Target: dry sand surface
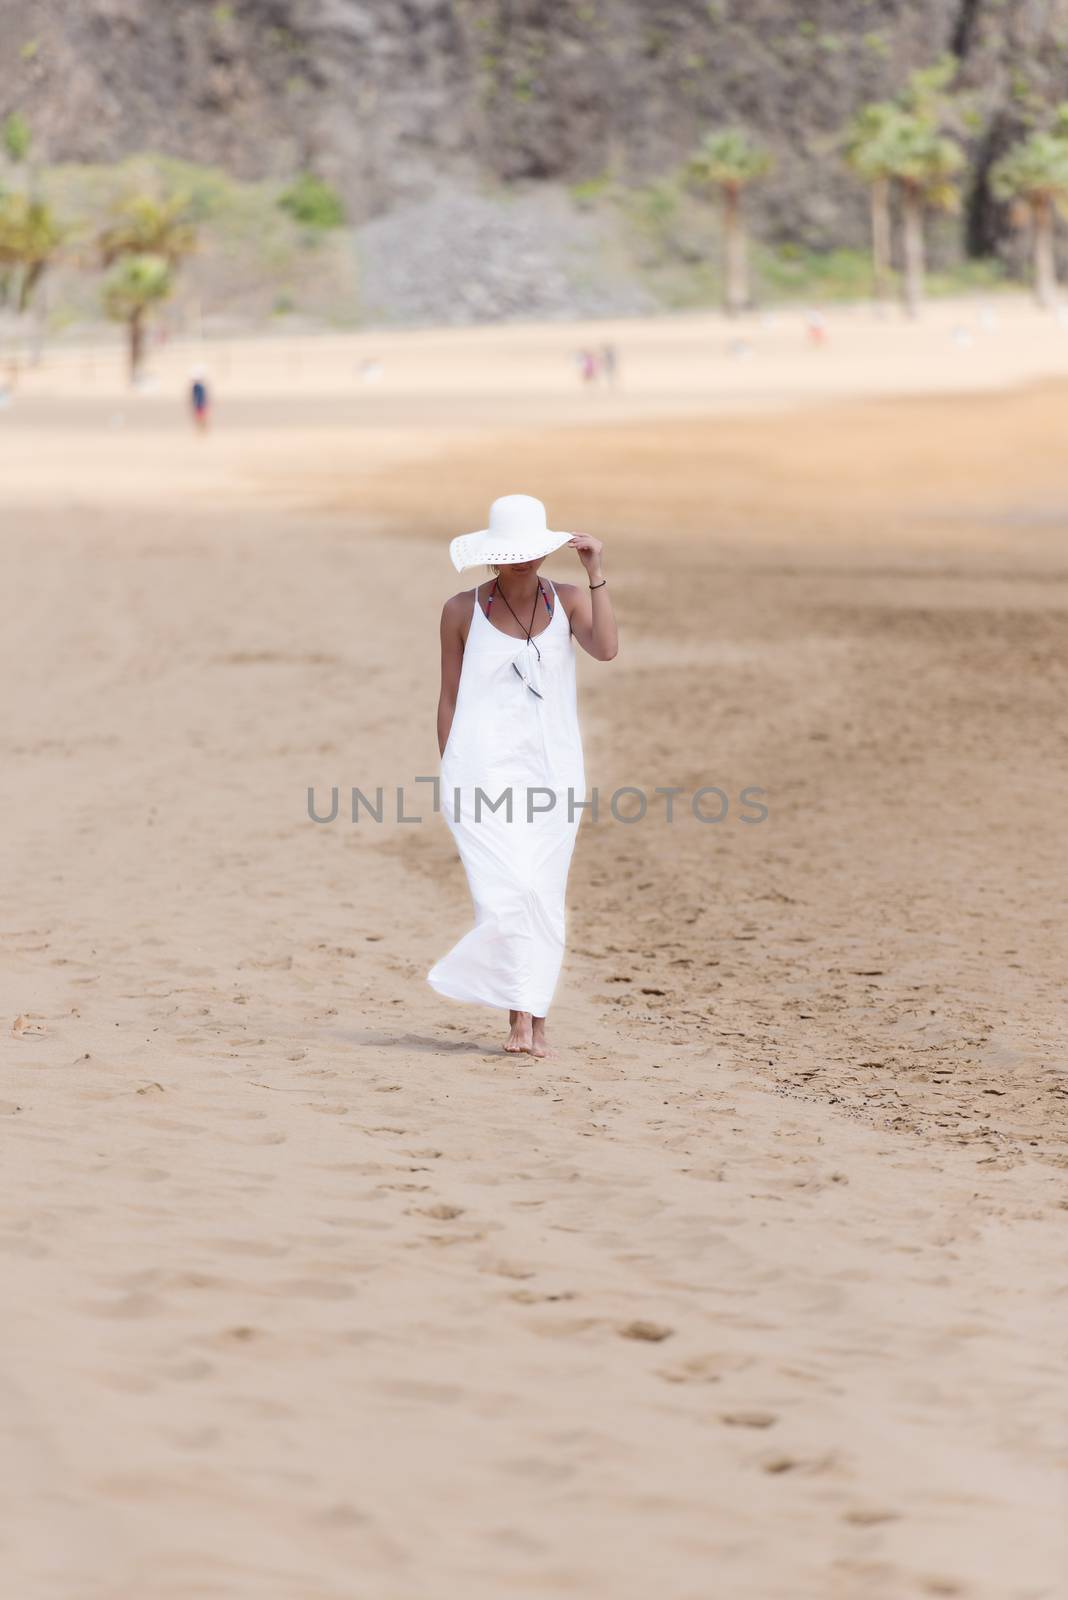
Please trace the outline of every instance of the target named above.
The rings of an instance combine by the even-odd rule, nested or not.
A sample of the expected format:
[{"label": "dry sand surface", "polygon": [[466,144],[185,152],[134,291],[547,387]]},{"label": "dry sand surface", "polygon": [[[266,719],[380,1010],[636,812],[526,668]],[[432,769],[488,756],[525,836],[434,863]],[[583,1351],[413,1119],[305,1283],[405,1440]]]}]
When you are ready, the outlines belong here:
[{"label": "dry sand surface", "polygon": [[[166,352],[155,392],[124,399],[114,354],[62,353],[22,384],[0,420],[0,503],[5,543],[2,1053],[4,1317],[0,1323],[0,1388],[6,1435],[0,1556],[11,1600],[735,1600],[1056,1600],[1065,1593],[1065,888],[1068,330],[1012,305],[991,319],[957,305],[912,329],[842,313],[824,350],[808,349],[797,317],[750,329],[751,355],[713,318],[616,328],[625,382],[617,394],[579,395],[568,351],[603,330],[553,329],[234,346],[211,357],[219,412],[210,438],[191,437],[179,401],[190,352]],[[434,997],[424,971],[470,922],[466,891],[443,824],[346,822],[347,790],[406,785],[410,811],[427,802],[413,778],[435,771],[436,613],[456,586],[443,543],[512,488],[542,494],[555,518],[604,537],[624,643],[614,664],[581,663],[589,775],[605,799],[621,785],[682,788],[679,819],[584,823],[572,874],[571,939],[551,1063],[501,1056],[502,1018]],[[728,793],[724,823],[696,822],[685,802],[703,784]],[[307,820],[307,787],[342,789],[337,823]],[[768,820],[745,825],[737,798],[747,785],[767,790]]]}]

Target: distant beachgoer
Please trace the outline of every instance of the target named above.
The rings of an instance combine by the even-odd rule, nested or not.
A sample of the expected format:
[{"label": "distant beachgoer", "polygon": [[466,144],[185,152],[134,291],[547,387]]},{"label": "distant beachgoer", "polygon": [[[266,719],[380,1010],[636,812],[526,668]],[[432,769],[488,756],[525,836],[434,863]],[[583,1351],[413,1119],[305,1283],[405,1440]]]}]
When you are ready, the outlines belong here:
[{"label": "distant beachgoer", "polygon": [[600,360],[601,372],[610,388],[614,388],[616,384],[618,371],[618,359],[616,347],[613,343],[607,343],[602,346],[600,354]]},{"label": "distant beachgoer", "polygon": [[193,374],[190,390],[190,403],[194,426],[201,432],[207,431],[210,418],[210,397],[205,374],[201,371]]},{"label": "distant beachgoer", "polygon": [[821,312],[817,310],[807,312],[806,321],[807,330],[810,343],[816,346],[821,346],[825,344],[827,339],[827,330],[825,318]]},{"label": "distant beachgoer", "polygon": [[584,349],[579,352],[579,368],[581,377],[584,384],[592,383],[598,377],[598,362],[596,354],[592,350]]}]

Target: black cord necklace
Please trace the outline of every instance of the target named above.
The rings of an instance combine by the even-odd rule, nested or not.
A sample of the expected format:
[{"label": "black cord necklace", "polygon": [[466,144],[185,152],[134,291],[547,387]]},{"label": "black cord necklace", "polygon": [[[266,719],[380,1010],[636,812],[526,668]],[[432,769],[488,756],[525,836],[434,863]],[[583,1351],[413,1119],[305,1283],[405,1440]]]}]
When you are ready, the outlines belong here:
[{"label": "black cord necklace", "polygon": [[542,586],[539,578],[529,627],[525,627],[514,611],[506,595],[500,585],[499,578],[495,582],[495,591],[500,595],[513,618],[524,631],[528,645],[532,645],[536,652],[538,661],[541,661],[541,652],[532,635],[533,624],[537,613],[538,600],[542,597]]}]

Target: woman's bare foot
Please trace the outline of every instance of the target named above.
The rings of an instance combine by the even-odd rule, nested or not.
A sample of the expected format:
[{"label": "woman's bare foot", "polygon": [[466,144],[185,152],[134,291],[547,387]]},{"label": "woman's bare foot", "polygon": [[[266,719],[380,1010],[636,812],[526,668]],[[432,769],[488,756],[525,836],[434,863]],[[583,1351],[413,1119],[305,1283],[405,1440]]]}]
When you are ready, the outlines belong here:
[{"label": "woman's bare foot", "polygon": [[557,1053],[548,1042],[546,1034],[546,1018],[532,1018],[532,1026],[530,1052],[534,1057],[553,1059],[557,1059]]},{"label": "woman's bare foot", "polygon": [[533,1041],[532,1032],[532,1018],[530,1013],[515,1011],[509,1013],[511,1029],[508,1039],[503,1047],[507,1053],[531,1053]]}]

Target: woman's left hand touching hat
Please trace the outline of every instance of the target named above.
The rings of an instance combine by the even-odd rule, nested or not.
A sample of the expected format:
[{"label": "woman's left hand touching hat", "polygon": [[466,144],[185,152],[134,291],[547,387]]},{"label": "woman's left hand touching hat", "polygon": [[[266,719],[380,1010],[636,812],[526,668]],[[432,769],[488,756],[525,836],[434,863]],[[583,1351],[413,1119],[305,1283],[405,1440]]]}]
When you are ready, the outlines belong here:
[{"label": "woman's left hand touching hat", "polygon": [[575,550],[590,579],[598,579],[601,575],[601,566],[604,547],[603,542],[589,535],[576,533],[570,537],[569,544]]}]

